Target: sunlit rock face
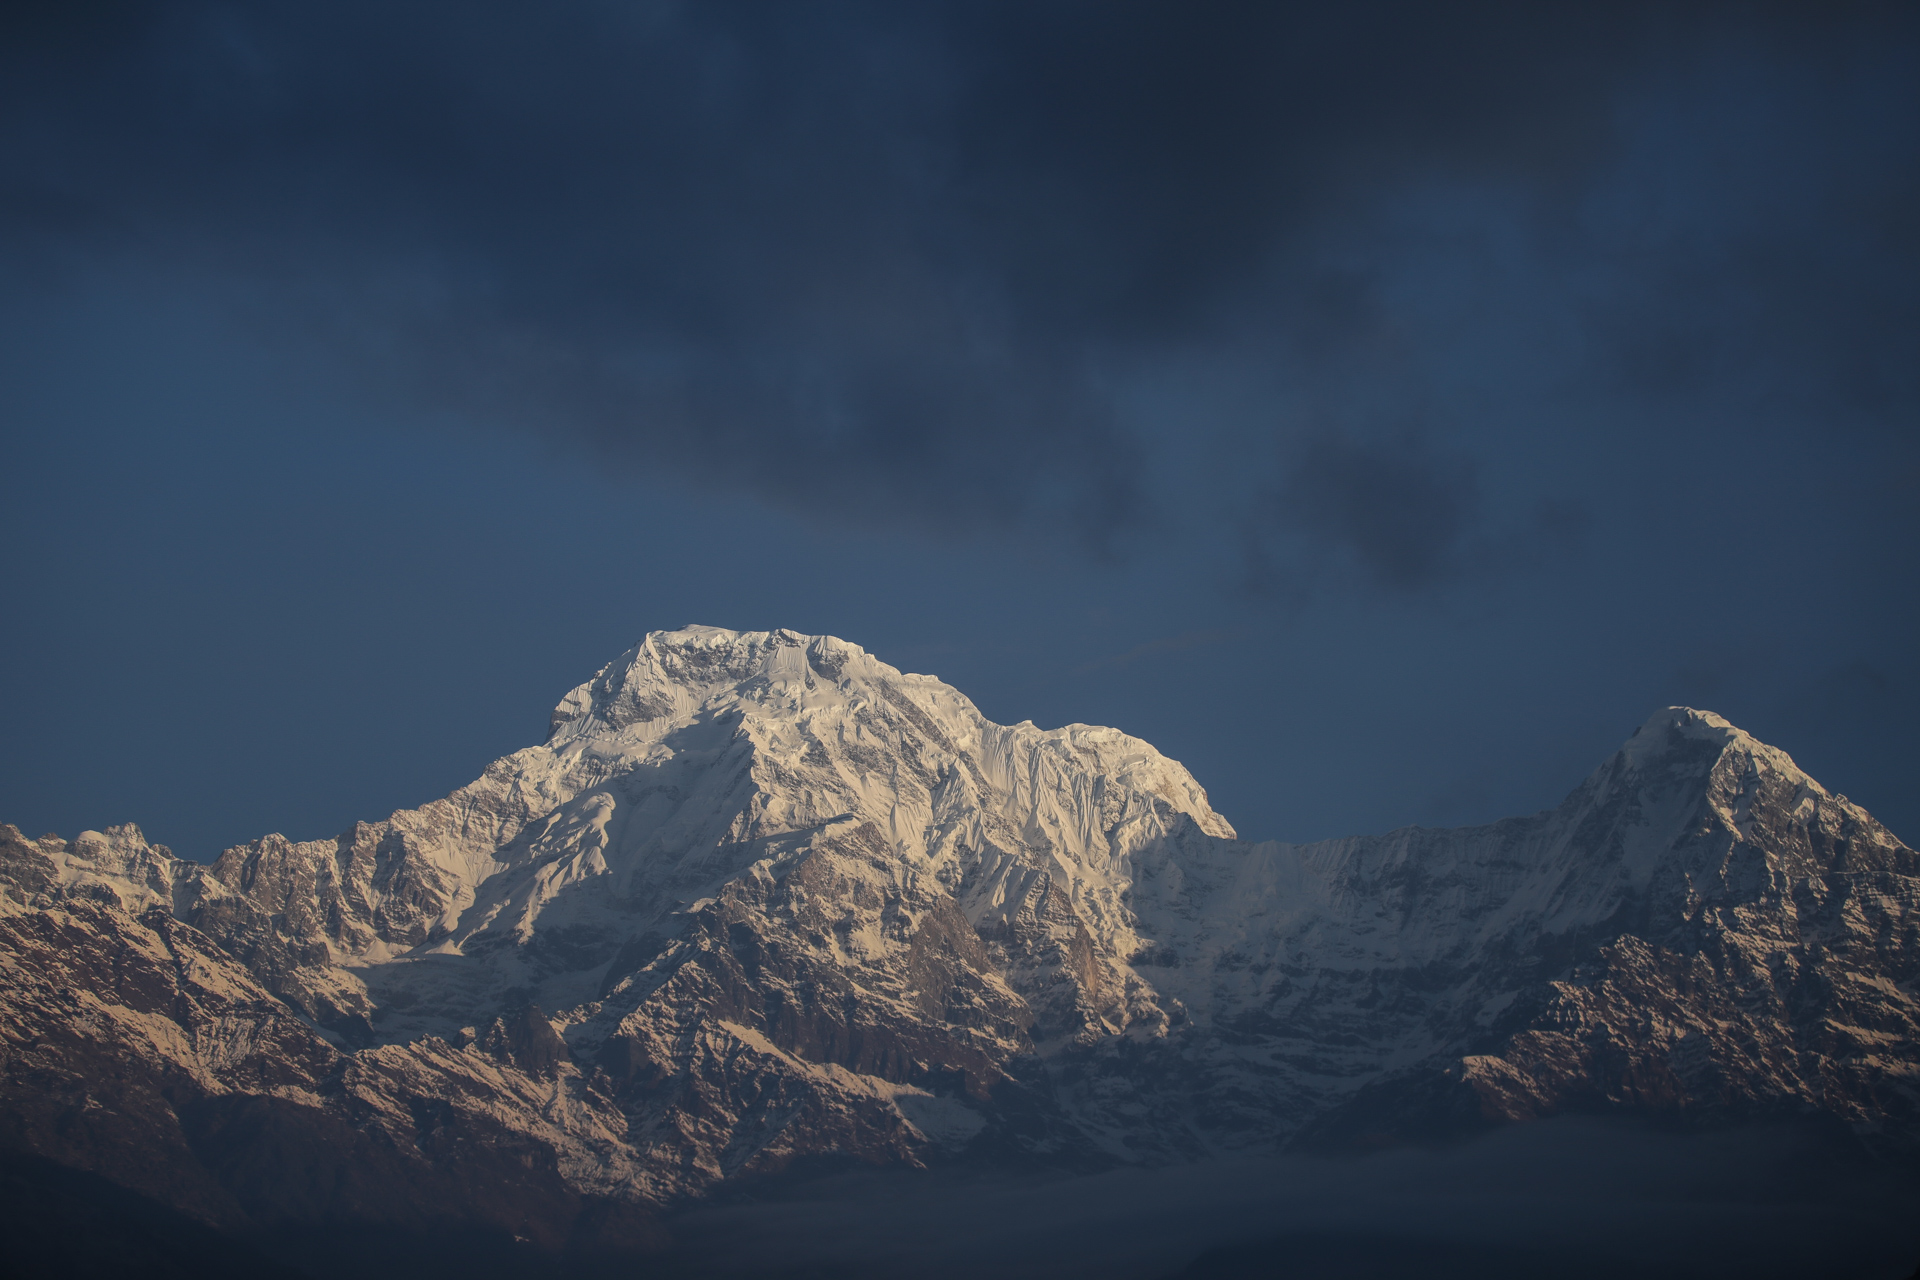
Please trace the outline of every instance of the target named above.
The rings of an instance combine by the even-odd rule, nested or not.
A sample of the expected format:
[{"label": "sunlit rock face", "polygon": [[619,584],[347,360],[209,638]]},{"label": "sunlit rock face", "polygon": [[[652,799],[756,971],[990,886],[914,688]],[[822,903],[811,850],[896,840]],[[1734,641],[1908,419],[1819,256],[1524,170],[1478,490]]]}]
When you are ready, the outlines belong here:
[{"label": "sunlit rock face", "polygon": [[[945,1160],[1160,1161],[1229,1148],[1387,1141],[1570,1110],[1638,1109],[1706,1118],[1823,1111],[1882,1144],[1920,1145],[1919,860],[1871,817],[1717,716],[1675,707],[1658,713],[1557,810],[1489,825],[1294,845],[1240,842],[1184,767],[1112,728],[996,726],[957,691],[833,638],[692,628],[649,636],[560,701],[547,742],[512,754],[448,798],[318,842],[266,837],[204,866],[176,860],[130,827],[31,842],[7,827],[0,860],[9,1142],[115,1177],[130,1159],[191,1169],[173,1200],[210,1219],[453,1212],[550,1236],[639,1229],[606,1206],[665,1206],[820,1155],[911,1167]],[[403,1197],[340,1181],[325,1193],[239,1172],[296,1148],[409,1188]]]}]

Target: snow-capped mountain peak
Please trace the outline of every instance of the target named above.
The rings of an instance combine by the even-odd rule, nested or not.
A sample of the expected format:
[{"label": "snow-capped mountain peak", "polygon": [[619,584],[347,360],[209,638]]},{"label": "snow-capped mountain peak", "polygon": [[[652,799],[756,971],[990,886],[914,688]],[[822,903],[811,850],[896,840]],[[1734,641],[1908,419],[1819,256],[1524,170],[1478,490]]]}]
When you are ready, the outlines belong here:
[{"label": "snow-capped mountain peak", "polygon": [[[549,1153],[570,1193],[663,1202],[824,1150],[919,1163],[963,1147],[1132,1159],[1501,1117],[1588,1106],[1812,1107],[1920,1140],[1920,1117],[1888,1118],[1884,1079],[1920,1074],[1920,1009],[1910,991],[1920,859],[1867,814],[1716,714],[1663,708],[1555,809],[1472,829],[1400,831],[1303,845],[1240,841],[1184,766],[1109,727],[998,725],[934,676],[907,674],[836,638],[691,627],[651,634],[559,701],[547,741],[504,757],[450,797],[310,843],[269,835],[204,866],[178,861],[128,827],[62,841],[0,840],[0,914],[84,913],[19,932],[19,947],[78,946],[63,931],[185,930],[135,949],[192,951],[202,974],[232,964],[220,991],[265,989],[300,1012],[306,1066],[284,1069],[299,1107],[332,1108],[313,1072],[370,1070],[382,1084],[339,1088],[400,1135],[424,1099]],[[142,1012],[136,1039],[224,1090],[221,1066],[154,1021]],[[55,1018],[53,996],[18,1017]]]}]

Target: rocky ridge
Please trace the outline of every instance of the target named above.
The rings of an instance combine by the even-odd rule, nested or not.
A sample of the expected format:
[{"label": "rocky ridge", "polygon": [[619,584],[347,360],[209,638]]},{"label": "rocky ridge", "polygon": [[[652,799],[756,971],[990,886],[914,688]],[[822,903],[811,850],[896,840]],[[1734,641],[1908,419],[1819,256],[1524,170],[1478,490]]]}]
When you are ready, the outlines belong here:
[{"label": "rocky ridge", "polygon": [[[133,827],[0,844],[0,964],[8,965],[0,1063],[12,1144],[84,1169],[192,1168],[165,1194],[210,1222],[460,1213],[544,1241],[644,1231],[644,1212],[823,1155],[910,1166],[951,1159],[1162,1160],[1229,1148],[1382,1141],[1569,1110],[1633,1109],[1712,1118],[1817,1111],[1902,1151],[1920,1144],[1920,858],[1865,813],[1720,717],[1679,707],[1660,711],[1556,810],[1473,829],[1404,831],[1307,845],[1241,842],[1183,767],[1115,729],[991,724],[958,692],[829,637],[694,628],[651,635],[559,702],[547,742],[507,756],[453,796],[319,842],[268,836],[201,866],[149,845]],[[362,1171],[323,1189],[301,1184],[268,1154],[294,1147]]]}]

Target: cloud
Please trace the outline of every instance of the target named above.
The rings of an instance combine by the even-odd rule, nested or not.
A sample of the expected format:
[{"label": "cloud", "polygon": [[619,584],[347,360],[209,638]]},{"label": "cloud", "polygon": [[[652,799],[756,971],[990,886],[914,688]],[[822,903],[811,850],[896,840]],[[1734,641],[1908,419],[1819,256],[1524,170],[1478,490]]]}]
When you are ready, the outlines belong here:
[{"label": "cloud", "polygon": [[[618,470],[663,471],[833,523],[936,531],[1041,530],[1105,553],[1205,499],[1224,529],[1267,521],[1388,591],[1446,582],[1477,523],[1478,429],[1467,420],[1411,450],[1348,432],[1296,434],[1285,407],[1299,398],[1389,420],[1553,375],[1619,401],[1686,395],[1745,405],[1773,390],[1894,420],[1913,405],[1915,215],[1910,11],[1585,6],[867,5],[788,6],[564,3],[542,7],[180,4],[15,7],[0,59],[0,278],[24,300],[91,272],[149,271],[183,288],[237,296],[248,325],[327,356],[373,399],[542,434]],[[1237,489],[1231,473],[1174,481],[1148,461],[1166,439],[1215,428],[1138,412],[1128,380],[1198,351],[1233,351],[1224,378],[1261,386],[1248,413],[1292,470]]]},{"label": "cloud", "polygon": [[1372,447],[1328,436],[1310,443],[1273,499],[1273,521],[1351,557],[1372,582],[1405,591],[1430,585],[1458,571],[1465,544],[1477,525],[1478,492],[1472,464],[1465,458],[1428,455],[1417,446]]}]

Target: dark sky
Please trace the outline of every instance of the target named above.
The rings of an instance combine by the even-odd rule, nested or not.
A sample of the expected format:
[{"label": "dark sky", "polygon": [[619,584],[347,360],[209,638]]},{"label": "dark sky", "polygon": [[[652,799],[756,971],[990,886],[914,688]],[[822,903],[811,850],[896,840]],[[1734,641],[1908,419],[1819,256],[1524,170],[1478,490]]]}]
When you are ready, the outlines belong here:
[{"label": "dark sky", "polygon": [[309,838],[440,795],[543,732],[557,697],[648,630],[692,623],[833,633],[962,688],[994,719],[1117,724],[1187,763],[1245,836],[1295,838],[1484,820],[1552,805],[1658,705],[1720,710],[1916,839],[1920,834],[1920,10],[1911,5],[1063,5],[303,4],[9,4],[0,18],[0,820],[63,833],[130,820],[194,858],[271,829]]}]

